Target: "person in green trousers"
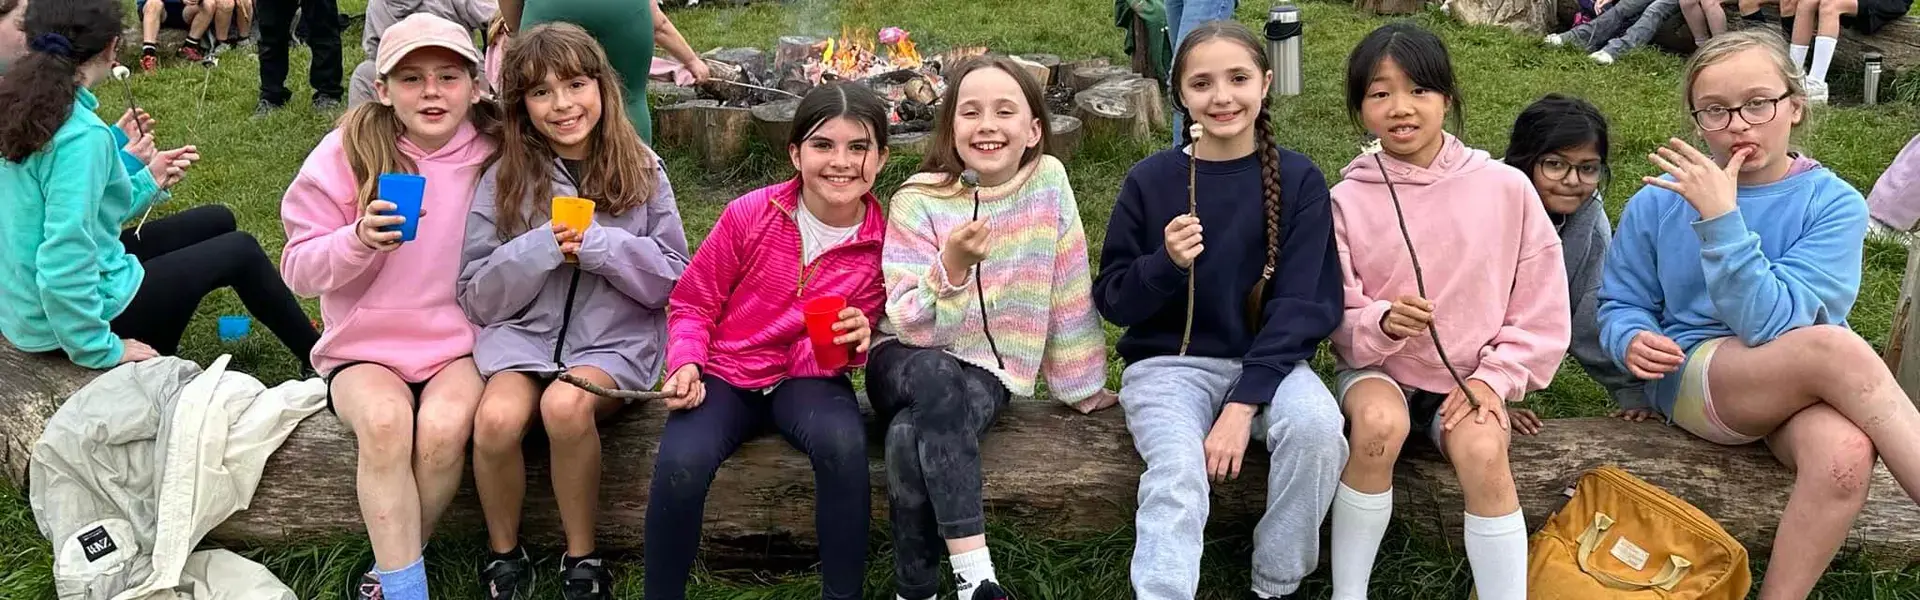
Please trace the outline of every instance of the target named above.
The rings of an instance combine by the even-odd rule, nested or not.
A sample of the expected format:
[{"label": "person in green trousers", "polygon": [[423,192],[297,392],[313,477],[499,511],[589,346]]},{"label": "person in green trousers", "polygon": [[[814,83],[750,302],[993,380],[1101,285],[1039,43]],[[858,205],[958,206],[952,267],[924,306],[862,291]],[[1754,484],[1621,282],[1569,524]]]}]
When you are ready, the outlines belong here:
[{"label": "person in green trousers", "polygon": [[668,19],[657,0],[500,0],[499,11],[507,24],[520,24],[508,33],[543,23],[561,21],[575,24],[587,30],[605,49],[614,69],[619,72],[625,88],[629,117],[642,139],[649,145],[653,144],[651,115],[646,90],[656,43],[664,48],[694,75],[696,82],[705,83],[710,77],[710,70]]}]

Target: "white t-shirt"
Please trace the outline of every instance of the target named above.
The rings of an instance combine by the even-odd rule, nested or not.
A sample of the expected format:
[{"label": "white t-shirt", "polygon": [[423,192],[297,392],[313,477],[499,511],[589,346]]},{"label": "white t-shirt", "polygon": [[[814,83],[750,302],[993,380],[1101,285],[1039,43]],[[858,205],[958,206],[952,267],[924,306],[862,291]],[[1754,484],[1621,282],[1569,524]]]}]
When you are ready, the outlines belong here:
[{"label": "white t-shirt", "polygon": [[803,258],[805,263],[811,264],[819,255],[852,239],[860,226],[837,227],[831,226],[818,219],[802,201],[796,214],[796,218],[803,244]]}]

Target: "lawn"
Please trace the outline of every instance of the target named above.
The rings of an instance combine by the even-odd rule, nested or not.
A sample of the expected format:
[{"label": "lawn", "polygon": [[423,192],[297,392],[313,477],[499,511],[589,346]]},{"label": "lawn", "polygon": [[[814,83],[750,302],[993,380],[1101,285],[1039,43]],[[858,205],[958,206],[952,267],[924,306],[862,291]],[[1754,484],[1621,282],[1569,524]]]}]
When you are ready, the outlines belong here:
[{"label": "lawn", "polygon": [[[247,120],[256,100],[257,62],[249,52],[228,53],[212,71],[172,59],[160,73],[132,80],[141,105],[157,115],[162,145],[199,144],[204,157],[162,213],[209,203],[227,204],[275,256],[285,240],[276,211],[281,194],[316,141],[331,127],[330,120],[307,107],[302,49],[296,53],[294,105],[261,121]],[[1519,108],[1550,90],[1575,94],[1593,101],[1612,118],[1615,182],[1607,196],[1614,215],[1644,175],[1655,173],[1643,155],[1672,135],[1687,131],[1677,96],[1681,58],[1648,49],[1631,54],[1609,67],[1599,67],[1577,52],[1546,49],[1533,38],[1497,29],[1457,26],[1435,15],[1422,15],[1418,20],[1440,32],[1451,46],[1465,96],[1467,143],[1499,154]],[[1109,0],[796,0],[739,7],[719,3],[673,12],[675,23],[700,50],[729,45],[771,47],[777,35],[796,33],[833,34],[844,26],[906,27],[924,48],[979,43],[1005,53],[1042,52],[1073,58],[1099,55],[1122,59],[1122,30],[1114,28]],[[1306,3],[1305,93],[1273,107],[1280,142],[1310,155],[1331,179],[1356,152],[1361,135],[1344,113],[1341,84],[1346,51],[1381,20],[1359,16],[1342,3]],[[1089,540],[1033,540],[998,522],[992,534],[1000,573],[1022,599],[1125,598],[1131,535],[1126,529]],[[1800,133],[1800,146],[1864,192],[1920,124],[1920,112],[1908,104],[1872,108],[1821,108]],[[1397,533],[1389,539],[1374,577],[1376,598],[1462,598],[1470,588],[1464,554],[1443,540],[1413,540]],[[784,159],[762,152],[726,172],[704,172],[669,148],[670,169],[691,240],[703,238],[724,203],[743,192],[785,176]],[[0,484],[0,598],[51,598],[50,553],[21,494]],[[310,540],[298,546],[250,550],[306,598],[334,598],[369,550],[358,540]],[[244,312],[231,294],[221,293],[203,305],[182,353],[201,363],[227,352],[236,356],[233,367],[272,380],[295,376],[295,363],[263,330],[236,344],[222,344],[215,335],[216,316]],[[1128,166],[1158,147],[1157,143],[1091,143],[1069,166],[1093,244],[1099,245],[1107,215]],[[1902,247],[1875,240],[1866,249],[1866,282],[1851,322],[1866,338],[1883,345],[1906,256]],[[699,572],[694,598],[810,598],[818,596],[817,580],[808,573],[718,570]],[[1815,597],[1859,599],[1920,598],[1920,569],[1882,571],[1845,556],[1823,580]],[[1219,527],[1204,567],[1203,598],[1238,598],[1248,581],[1246,527]],[[1550,389],[1531,398],[1530,405],[1550,417],[1605,415],[1610,407],[1601,390],[1570,361]],[[429,553],[436,587],[444,597],[469,597],[474,587],[479,540],[470,534],[437,541]],[[890,557],[882,524],[876,523],[868,598],[890,598]],[[639,598],[641,564],[633,558],[621,562],[622,597]],[[911,171],[918,158],[901,156],[891,164],[876,189],[889,190]],[[124,83],[97,87],[108,119],[124,108]],[[1306,598],[1324,598],[1328,593],[1324,571],[1308,581]],[[1261,18],[1265,2],[1244,2],[1239,17],[1251,25]],[[348,72],[360,58],[358,28],[349,31]],[[342,0],[343,12],[360,14],[365,0]]]}]

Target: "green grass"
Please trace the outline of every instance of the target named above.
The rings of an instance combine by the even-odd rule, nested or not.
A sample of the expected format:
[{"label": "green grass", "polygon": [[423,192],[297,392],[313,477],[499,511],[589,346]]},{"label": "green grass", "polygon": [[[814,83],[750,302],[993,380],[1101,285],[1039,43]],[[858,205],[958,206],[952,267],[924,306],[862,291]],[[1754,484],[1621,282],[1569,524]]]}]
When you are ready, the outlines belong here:
[{"label": "green grass", "polygon": [[[307,107],[303,48],[295,53],[294,104],[261,122],[247,120],[256,98],[257,62],[249,52],[229,53],[212,72],[170,59],[159,74],[132,80],[141,105],[157,115],[162,145],[199,144],[204,158],[160,214],[212,202],[230,205],[275,256],[284,242],[277,207],[282,193],[312,146],[332,125]],[[1467,105],[1466,142],[1499,154],[1512,118],[1526,103],[1551,90],[1584,96],[1612,119],[1616,181],[1607,195],[1614,215],[1652,167],[1641,157],[1669,136],[1687,130],[1676,97],[1681,58],[1649,50],[1632,53],[1611,67],[1598,67],[1577,52],[1551,50],[1504,30],[1456,25],[1429,14],[1416,18],[1441,33],[1451,46]],[[779,34],[836,34],[842,25],[875,29],[893,24],[911,30],[924,49],[981,43],[1001,52],[1124,59],[1109,0],[797,0],[740,7],[706,6],[674,12],[675,23],[700,50],[724,46],[771,46]],[[1305,91],[1273,107],[1281,143],[1310,155],[1332,179],[1355,153],[1361,135],[1345,116],[1341,85],[1346,49],[1383,20],[1361,17],[1340,3],[1306,3]],[[1125,598],[1132,536],[1126,529],[1086,540],[1031,539],[1005,524],[994,523],[996,565],[1022,599]],[[1905,104],[1874,108],[1821,108],[1800,134],[1800,145],[1864,192],[1920,124],[1920,111]],[[1471,582],[1456,540],[1413,540],[1397,531],[1387,541],[1374,579],[1377,598],[1455,599],[1465,597]],[[726,172],[704,172],[685,156],[666,149],[690,239],[701,240],[728,199],[786,175],[785,159],[762,151]],[[50,554],[20,493],[0,483],[0,598],[51,598]],[[302,598],[333,598],[370,553],[360,540],[338,539],[246,551],[291,584]],[[244,312],[232,294],[222,292],[205,303],[185,342],[184,357],[204,363],[225,352],[235,355],[234,367],[270,380],[295,376],[295,361],[263,331],[235,345],[222,345],[215,336],[215,316]],[[1098,246],[1113,199],[1129,165],[1162,145],[1153,143],[1091,142],[1069,167],[1093,243]],[[1896,245],[1873,241],[1867,248],[1865,285],[1851,321],[1870,341],[1883,345],[1906,256]],[[718,570],[697,572],[694,598],[817,598],[818,579],[806,571]],[[1843,557],[1822,580],[1815,597],[1855,599],[1920,598],[1920,569],[1880,570],[1855,557]],[[1246,523],[1216,523],[1203,569],[1202,598],[1235,598],[1248,583]],[[1611,409],[1600,388],[1569,361],[1551,387],[1528,402],[1548,417],[1595,416]],[[467,597],[473,589],[479,539],[468,536],[437,540],[429,553],[437,589],[446,597]],[[891,556],[882,524],[876,524],[868,581],[869,598],[890,598]],[[632,556],[620,563],[622,597],[639,598],[641,565]],[[900,156],[889,165],[876,189],[889,191],[912,170],[917,157]],[[108,119],[124,108],[123,83],[96,87]],[[1324,570],[1306,583],[1306,598],[1327,596]],[[1239,18],[1256,24],[1265,3],[1244,2]],[[360,59],[357,30],[348,32],[347,70]],[[343,0],[342,11],[358,14],[365,0]]]}]

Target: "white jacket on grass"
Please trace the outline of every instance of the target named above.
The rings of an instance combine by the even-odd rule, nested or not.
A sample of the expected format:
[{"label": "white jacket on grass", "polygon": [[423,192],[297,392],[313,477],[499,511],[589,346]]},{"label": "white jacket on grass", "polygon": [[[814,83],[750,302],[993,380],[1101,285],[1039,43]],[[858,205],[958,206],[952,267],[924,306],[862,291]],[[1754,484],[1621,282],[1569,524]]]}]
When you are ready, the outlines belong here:
[{"label": "white jacket on grass", "polygon": [[60,600],[154,600],[195,599],[295,600],[294,594],[265,568],[226,550],[192,551],[208,532],[250,503],[267,459],[305,418],[324,407],[326,387],[320,379],[289,382],[269,390],[252,376],[225,371],[230,357],[222,356],[203,372],[191,361],[167,357],[117,367],[78,391],[54,414],[31,453],[29,498],[39,529],[55,548],[54,577]]}]

